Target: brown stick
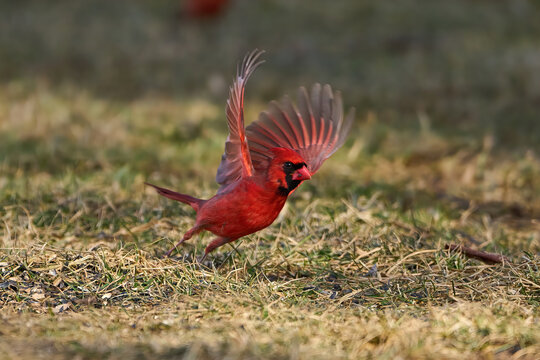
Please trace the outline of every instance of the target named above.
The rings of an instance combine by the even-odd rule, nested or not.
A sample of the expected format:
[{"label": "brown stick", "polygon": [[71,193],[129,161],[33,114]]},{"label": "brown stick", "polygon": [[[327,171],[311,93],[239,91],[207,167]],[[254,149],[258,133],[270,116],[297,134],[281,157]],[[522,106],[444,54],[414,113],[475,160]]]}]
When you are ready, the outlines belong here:
[{"label": "brown stick", "polygon": [[476,250],[462,245],[450,244],[445,246],[446,249],[450,249],[452,251],[460,251],[466,256],[470,258],[474,258],[488,264],[499,264],[505,262],[510,262],[508,258],[503,255]]}]

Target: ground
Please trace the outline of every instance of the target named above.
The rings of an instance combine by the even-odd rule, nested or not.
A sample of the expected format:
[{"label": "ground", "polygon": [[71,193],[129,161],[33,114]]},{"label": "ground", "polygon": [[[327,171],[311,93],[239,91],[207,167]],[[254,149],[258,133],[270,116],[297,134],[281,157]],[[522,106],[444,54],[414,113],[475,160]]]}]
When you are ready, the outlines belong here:
[{"label": "ground", "polygon": [[[112,1],[0,2],[0,356],[7,359],[174,359],[354,359],[358,358],[407,359],[536,359],[540,351],[540,203],[540,113],[540,6],[534,1],[373,2],[363,1],[234,1],[219,18],[187,19],[178,14],[179,2]],[[357,108],[357,118],[348,141],[313,178],[295,192],[279,219],[271,227],[216,251],[202,265],[195,261],[211,238],[209,234],[188,241],[169,260],[161,257],[193,223],[194,213],[188,206],[159,197],[142,183],[148,181],[206,199],[218,190],[214,180],[227,131],[224,115],[227,86],[242,55],[256,47],[265,49],[267,62],[254,74],[247,87],[246,122],[253,120],[269,100],[319,80],[343,91],[344,105]],[[504,264],[488,265],[446,248],[452,243],[507,256]]]}]

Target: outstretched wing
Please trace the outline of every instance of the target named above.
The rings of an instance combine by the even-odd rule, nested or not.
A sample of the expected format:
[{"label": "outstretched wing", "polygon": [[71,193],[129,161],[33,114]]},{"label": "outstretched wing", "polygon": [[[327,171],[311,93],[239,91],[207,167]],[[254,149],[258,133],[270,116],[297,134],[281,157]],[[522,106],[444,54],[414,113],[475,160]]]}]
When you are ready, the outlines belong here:
[{"label": "outstretched wing", "polygon": [[271,156],[270,148],[283,147],[295,150],[304,158],[311,174],[315,173],[326,159],[330,157],[345,141],[353,121],[355,111],[352,107],[346,118],[343,117],[343,106],[340,92],[333,93],[330,85],[314,84],[310,96],[305,88],[301,87],[298,91],[298,107],[295,107],[289,98],[285,97],[281,103],[271,102],[268,110],[261,113],[258,120],[247,126],[246,131],[252,163],[255,171],[264,171]]},{"label": "outstretched wing", "polygon": [[235,181],[243,177],[248,177],[253,175],[254,170],[251,159],[244,126],[244,115],[243,111],[244,103],[244,92],[246,83],[248,79],[253,72],[263,61],[259,59],[264,51],[255,50],[247,55],[238,69],[236,78],[230,89],[229,98],[227,102],[226,110],[229,133],[225,145],[225,149],[216,177],[218,184],[225,185]]}]

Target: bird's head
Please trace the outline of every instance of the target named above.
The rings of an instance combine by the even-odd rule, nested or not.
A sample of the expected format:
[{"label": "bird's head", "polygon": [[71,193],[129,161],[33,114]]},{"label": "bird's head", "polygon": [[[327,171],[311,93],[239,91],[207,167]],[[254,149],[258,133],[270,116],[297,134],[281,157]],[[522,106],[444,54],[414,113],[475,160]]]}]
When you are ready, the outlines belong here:
[{"label": "bird's head", "polygon": [[273,153],[268,172],[268,178],[273,184],[277,186],[277,190],[280,195],[288,196],[291,192],[295,190],[302,181],[311,179],[311,174],[304,159],[295,151],[287,148],[273,148],[269,150]]}]

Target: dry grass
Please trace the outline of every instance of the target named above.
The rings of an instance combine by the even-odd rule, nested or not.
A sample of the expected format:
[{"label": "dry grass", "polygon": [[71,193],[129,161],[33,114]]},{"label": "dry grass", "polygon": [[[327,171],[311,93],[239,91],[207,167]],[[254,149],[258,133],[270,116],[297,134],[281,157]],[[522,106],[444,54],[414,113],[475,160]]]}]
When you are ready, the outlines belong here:
[{"label": "dry grass", "polygon": [[[482,7],[482,2],[426,7],[413,19],[414,0],[395,8],[359,2],[355,15],[368,23],[373,35],[357,40],[364,26],[338,8],[328,9],[324,19],[349,22],[351,31],[336,32],[331,40],[311,22],[322,14],[310,7],[294,25],[286,20],[299,17],[288,2],[273,1],[254,6],[242,1],[219,23],[165,25],[171,4],[135,5],[129,9],[132,19],[118,25],[117,44],[99,31],[115,26],[115,17],[83,16],[88,10],[83,1],[44,11],[40,2],[28,2],[24,11],[7,3],[0,4],[0,13],[31,20],[20,47],[0,35],[0,53],[7,59],[0,67],[5,82],[0,86],[0,356],[9,359],[223,358],[322,359],[383,358],[424,359],[536,359],[540,351],[540,204],[540,167],[534,107],[538,100],[538,89],[531,81],[538,56],[530,42],[540,30],[534,21],[538,6],[523,1],[524,10],[507,3]],[[225,55],[214,71],[228,75],[243,47],[267,47],[271,61],[253,78],[246,118],[254,118],[271,94],[291,89],[301,82],[336,78],[348,103],[358,106],[360,115],[348,142],[309,183],[301,185],[274,226],[219,250],[202,265],[193,261],[210,239],[205,235],[182,246],[171,260],[160,257],[194,221],[190,208],[158,197],[142,183],[147,180],[205,198],[215,193],[214,177],[226,134],[220,73],[208,75],[210,86],[194,84],[194,78],[216,65],[201,37]],[[445,249],[446,244],[460,244],[508,256],[510,263],[488,266]],[[279,32],[272,33],[258,16],[269,11],[285,14],[282,31],[298,31],[297,37],[285,42]],[[67,14],[86,20],[88,43],[65,37],[66,30],[81,31],[76,22],[50,22]],[[253,38],[239,45],[237,20],[248,12],[253,17],[244,21],[254,29]],[[98,3],[113,14],[128,9],[126,3]],[[373,50],[361,58],[346,45],[359,40],[361,49]],[[141,44],[128,41],[138,23],[145,37]],[[188,39],[188,49],[177,59],[175,40]],[[21,23],[0,21],[1,29],[18,32]],[[32,42],[35,28],[44,32],[45,45]],[[509,61],[517,55],[528,55],[526,64]],[[410,80],[410,69],[421,72],[417,82]],[[435,19],[445,31],[431,32]],[[457,47],[462,51],[459,60],[450,56]],[[98,55],[99,44],[112,61]],[[156,76],[147,75],[153,64],[159,70]],[[115,74],[116,60],[126,65]],[[475,21],[491,29],[490,36]],[[397,37],[412,26],[409,36]],[[491,63],[493,53],[503,54]]]}]

